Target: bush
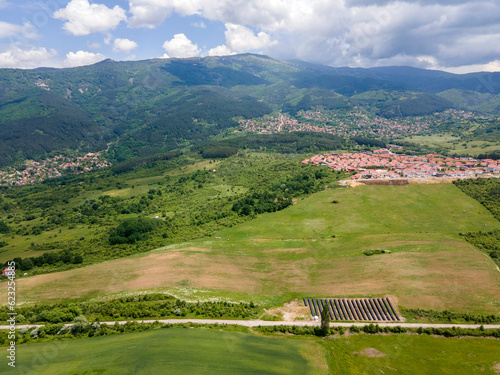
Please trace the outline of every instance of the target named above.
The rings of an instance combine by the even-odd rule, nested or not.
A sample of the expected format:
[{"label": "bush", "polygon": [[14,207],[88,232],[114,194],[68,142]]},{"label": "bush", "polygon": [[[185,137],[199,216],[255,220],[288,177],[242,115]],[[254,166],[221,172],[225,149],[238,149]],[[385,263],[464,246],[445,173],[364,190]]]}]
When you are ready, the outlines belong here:
[{"label": "bush", "polygon": [[6,234],[10,232],[10,228],[4,221],[0,221],[0,233],[2,234]]},{"label": "bush", "polygon": [[363,254],[367,256],[369,256],[381,254],[388,254],[392,253],[388,250],[376,249],[369,249],[371,250],[367,250],[363,251]]},{"label": "bush", "polygon": [[118,227],[110,231],[109,241],[111,245],[120,244],[133,244],[140,240],[144,238],[145,234],[146,234],[156,228],[161,222],[160,220],[141,217],[127,219],[118,225]]}]

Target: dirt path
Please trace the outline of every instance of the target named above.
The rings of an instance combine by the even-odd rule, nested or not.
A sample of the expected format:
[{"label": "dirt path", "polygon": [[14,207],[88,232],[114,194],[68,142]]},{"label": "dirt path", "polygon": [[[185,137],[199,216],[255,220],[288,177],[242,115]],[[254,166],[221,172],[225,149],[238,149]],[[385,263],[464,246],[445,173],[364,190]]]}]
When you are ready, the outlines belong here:
[{"label": "dirt path", "polygon": [[[314,321],[297,321],[293,322],[285,321],[242,320],[201,319],[163,319],[161,320],[134,320],[139,323],[150,323],[159,322],[165,324],[181,324],[185,323],[208,324],[215,324],[238,325],[247,327],[270,326],[320,326],[320,322]],[[403,323],[375,323],[381,327],[393,327],[397,326],[407,328],[450,328],[454,327],[463,328],[478,328],[482,325],[477,324],[447,324]],[[369,323],[355,323],[357,322],[345,323],[335,322],[330,324],[330,327],[352,327],[350,326],[363,327]],[[117,322],[120,324],[125,324],[129,321],[107,321],[100,324],[112,325]],[[17,325],[16,328],[18,329],[44,326],[42,325]],[[500,329],[500,324],[482,326],[486,329]],[[9,329],[9,325],[0,325],[0,330]],[[73,324],[66,324],[67,327]]]}]

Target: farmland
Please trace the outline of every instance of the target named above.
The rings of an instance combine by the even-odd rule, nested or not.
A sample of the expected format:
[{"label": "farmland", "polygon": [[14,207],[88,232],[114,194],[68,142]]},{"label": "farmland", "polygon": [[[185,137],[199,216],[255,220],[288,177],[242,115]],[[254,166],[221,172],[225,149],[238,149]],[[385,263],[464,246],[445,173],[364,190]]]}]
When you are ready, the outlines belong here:
[{"label": "farmland", "polygon": [[464,338],[460,339],[449,339],[441,337],[406,335],[375,336],[367,335],[356,335],[358,336],[344,337],[329,341],[330,351],[334,359],[330,368],[333,373],[348,374],[471,374],[479,373],[484,374],[498,374],[500,361],[497,354],[500,348],[498,340]]},{"label": "farmland", "polygon": [[247,374],[261,373],[278,374],[381,374],[431,374],[438,373],[465,374],[480,373],[496,375],[499,369],[498,352],[500,345],[498,340],[479,338],[449,338],[426,335],[392,334],[387,335],[353,334],[346,335],[341,332],[327,338],[268,334],[261,335],[251,334],[248,328],[225,327],[213,327],[208,329],[170,328],[159,328],[146,331],[71,340],[42,342],[21,345],[18,349],[22,364],[13,372],[3,362],[0,366],[1,374],[28,373],[45,374],[94,373],[125,374],[182,374],[230,373]]},{"label": "farmland", "polygon": [[[500,306],[500,273],[487,256],[467,243],[457,233],[499,229],[500,223],[483,207],[452,184],[437,185],[371,186],[331,189],[300,200],[294,205],[280,212],[264,214],[255,219],[215,233],[214,237],[170,246],[132,257],[110,261],[74,270],[32,277],[18,280],[22,302],[104,296],[111,294],[145,290],[166,291],[179,295],[202,289],[205,298],[222,296],[239,299],[284,301],[293,296],[342,296],[361,297],[394,295],[402,307],[473,312],[497,312]],[[387,249],[392,253],[367,256],[362,252],[371,249]]]},{"label": "farmland", "polygon": [[246,333],[201,329],[171,328],[138,333],[125,333],[115,336],[107,336],[69,341],[28,344],[19,347],[19,367],[10,372],[4,360],[0,365],[0,372],[4,375],[32,371],[38,375],[64,375],[73,373],[140,374],[230,374],[260,374],[264,372],[270,374],[328,374],[324,349],[314,340],[295,340],[260,337]]}]

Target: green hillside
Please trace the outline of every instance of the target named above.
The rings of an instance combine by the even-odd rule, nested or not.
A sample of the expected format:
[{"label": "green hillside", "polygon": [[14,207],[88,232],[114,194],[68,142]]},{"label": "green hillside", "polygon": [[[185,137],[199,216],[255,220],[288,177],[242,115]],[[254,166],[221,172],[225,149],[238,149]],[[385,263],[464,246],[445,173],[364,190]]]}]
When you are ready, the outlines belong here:
[{"label": "green hillside", "polygon": [[[0,167],[66,149],[80,152],[102,150],[111,142],[110,158],[116,161],[163,152],[194,144],[236,127],[240,118],[257,118],[276,110],[295,115],[300,111],[313,109],[338,110],[360,108],[370,114],[390,118],[428,115],[451,108],[468,109],[490,114],[498,113],[497,93],[482,93],[471,91],[468,87],[473,80],[487,79],[481,76],[459,76],[416,69],[387,68],[383,69],[358,69],[334,68],[295,61],[290,62],[277,60],[264,56],[246,54],[233,56],[180,59],[156,59],[141,61],[119,62],[108,60],[89,66],[68,69],[36,70],[0,69]],[[480,100],[477,105],[470,100],[475,94]],[[436,80],[441,83],[443,89],[436,88]]]}]

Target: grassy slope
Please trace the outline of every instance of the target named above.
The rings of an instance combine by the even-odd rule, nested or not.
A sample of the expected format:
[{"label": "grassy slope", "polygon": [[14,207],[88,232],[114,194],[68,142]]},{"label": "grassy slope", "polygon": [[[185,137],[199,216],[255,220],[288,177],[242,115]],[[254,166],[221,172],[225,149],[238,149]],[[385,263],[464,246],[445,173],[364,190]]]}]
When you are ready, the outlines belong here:
[{"label": "grassy slope", "polygon": [[128,333],[117,335],[70,341],[29,344],[18,346],[16,371],[8,370],[5,360],[0,365],[1,374],[27,373],[31,369],[38,375],[77,374],[210,374],[260,374],[264,372],[270,374],[324,374],[327,367],[322,348],[312,340],[291,340],[262,337],[236,332],[221,332],[213,330],[172,328],[138,333]]},{"label": "grassy slope", "polygon": [[[75,270],[18,280],[20,301],[90,297],[136,290],[153,289],[174,292],[183,297],[198,297],[196,290],[202,289],[205,296],[229,296],[233,293],[242,293],[237,296],[260,295],[289,297],[293,295],[346,296],[395,295],[403,306],[475,312],[497,312],[500,307],[500,273],[486,256],[463,240],[457,233],[470,231],[499,229],[500,225],[481,205],[450,184],[434,185],[374,186],[334,189],[318,193],[281,212],[263,215],[256,219],[220,232],[213,238],[172,246],[141,255],[103,263]],[[389,249],[393,253],[368,257],[362,254],[363,249]]]},{"label": "grassy slope", "polygon": [[448,149],[450,153],[464,154],[472,156],[489,152],[500,151],[500,144],[484,141],[476,140],[478,141],[464,141],[450,134],[434,134],[427,136],[417,136],[407,137],[403,139],[404,141],[432,147],[444,147]]}]

